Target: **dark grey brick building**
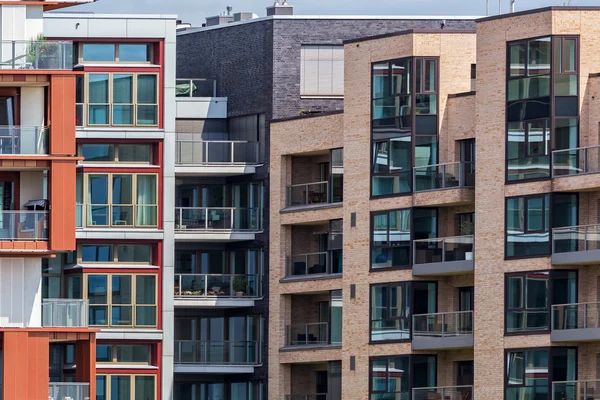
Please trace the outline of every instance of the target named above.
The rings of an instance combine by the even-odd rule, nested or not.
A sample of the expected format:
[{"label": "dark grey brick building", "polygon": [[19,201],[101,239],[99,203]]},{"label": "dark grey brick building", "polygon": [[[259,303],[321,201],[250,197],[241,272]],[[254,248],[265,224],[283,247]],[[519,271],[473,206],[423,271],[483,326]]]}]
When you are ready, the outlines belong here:
[{"label": "dark grey brick building", "polygon": [[[270,138],[270,121],[297,116],[302,111],[325,112],[343,109],[343,95],[301,95],[302,46],[340,46],[347,40],[413,29],[439,29],[443,23],[447,29],[475,29],[474,19],[446,17],[385,17],[380,18],[359,16],[339,17],[317,17],[293,15],[276,15],[200,28],[189,28],[177,34],[177,77],[213,79],[217,81],[217,96],[228,97],[228,117],[230,121],[240,117],[259,116],[255,132],[250,134],[260,142],[262,165],[252,174],[225,178],[228,184],[243,182],[261,182],[264,189],[263,232],[252,242],[239,242],[227,245],[228,248],[262,247],[264,253],[263,300],[257,301],[252,308],[220,310],[200,309],[185,312],[203,316],[263,315],[265,325],[263,332],[267,332],[269,291],[268,287],[269,183],[269,142],[278,138]],[[237,382],[241,380],[264,382],[263,399],[267,398],[268,347],[265,333],[262,353],[263,359],[262,366],[255,369],[254,375],[222,375],[210,374],[187,376],[175,376],[175,384],[186,381]]]}]

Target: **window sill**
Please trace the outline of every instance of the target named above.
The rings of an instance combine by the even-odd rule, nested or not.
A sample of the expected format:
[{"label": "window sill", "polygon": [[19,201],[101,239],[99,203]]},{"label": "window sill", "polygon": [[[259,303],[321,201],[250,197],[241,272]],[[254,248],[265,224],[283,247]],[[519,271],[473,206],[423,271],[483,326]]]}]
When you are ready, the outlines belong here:
[{"label": "window sill", "polygon": [[344,99],[344,95],[301,95],[300,98],[303,99],[314,99],[333,100],[342,100]]}]

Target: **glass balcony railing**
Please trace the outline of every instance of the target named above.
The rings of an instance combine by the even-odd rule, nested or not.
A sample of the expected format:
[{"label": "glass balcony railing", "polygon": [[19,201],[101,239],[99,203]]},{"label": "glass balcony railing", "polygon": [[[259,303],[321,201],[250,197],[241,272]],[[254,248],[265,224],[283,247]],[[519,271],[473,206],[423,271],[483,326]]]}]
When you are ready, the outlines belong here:
[{"label": "glass balcony railing", "polygon": [[318,274],[338,274],[342,273],[342,267],[343,257],[342,250],[330,250],[332,251],[294,255],[287,257],[287,276],[308,276]]},{"label": "glass balcony railing", "polygon": [[73,43],[65,41],[39,40],[35,41],[2,41],[0,65],[0,69],[28,69],[51,70],[71,70],[73,67]]},{"label": "glass balcony railing", "polygon": [[328,400],[328,393],[317,393],[315,394],[291,394],[285,395],[284,399],[287,400]]},{"label": "glass balcony railing", "polygon": [[575,252],[579,251],[598,250],[600,249],[600,224],[594,224],[592,225],[585,225],[568,227],[554,228],[552,231],[552,250],[554,254],[558,253]]},{"label": "glass balcony railing", "polygon": [[592,380],[588,381],[572,381],[552,382],[552,395],[551,400],[595,400],[600,398],[600,380]]},{"label": "glass balcony railing", "polygon": [[201,165],[213,164],[220,165],[258,164],[259,156],[259,142],[214,140],[209,141],[179,140],[176,143],[176,164]]},{"label": "glass balcony railing", "polygon": [[200,208],[180,207],[176,209],[175,223],[176,225],[175,229],[179,231],[203,230],[210,231],[257,231],[261,229],[260,208],[217,207],[209,208]]},{"label": "glass balcony railing", "polygon": [[286,203],[288,207],[295,206],[302,206],[316,204],[322,204],[329,203],[329,181],[317,182],[291,185],[287,187],[287,199]]},{"label": "glass balcony railing", "polygon": [[257,341],[211,341],[189,340],[176,340],[174,362],[177,364],[218,364],[241,365],[255,365],[261,363],[261,342]]},{"label": "glass balcony railing", "polygon": [[211,97],[216,97],[217,91],[217,81],[213,79],[176,79],[176,97],[179,98]]},{"label": "glass balcony railing", "polygon": [[584,147],[552,151],[552,176],[556,177],[576,175],[596,173],[600,173],[600,146],[587,146],[589,147]]},{"label": "glass balcony railing", "polygon": [[212,298],[216,297],[231,298],[255,298],[261,296],[261,283],[260,276],[256,274],[252,275],[242,275],[238,274],[234,275],[216,274],[175,274],[174,292],[175,298]]},{"label": "glass balcony railing", "polygon": [[452,337],[464,335],[473,335],[473,311],[461,311],[457,312],[437,313],[413,315],[413,337]]},{"label": "glass balcony railing", "polygon": [[424,191],[457,188],[461,188],[474,187],[475,183],[475,170],[474,163],[470,162],[455,162],[451,163],[432,165],[413,168],[413,177],[415,184],[415,191]]},{"label": "glass balcony railing", "polygon": [[88,315],[89,309],[88,300],[72,299],[42,299],[42,326],[47,327],[87,327],[89,319]]},{"label": "glass balcony railing", "polygon": [[0,240],[23,241],[48,241],[48,211],[0,211]]},{"label": "glass balcony railing", "polygon": [[89,383],[53,382],[49,384],[49,395],[48,400],[90,400],[90,387]]},{"label": "glass balcony railing", "polygon": [[155,227],[158,225],[157,217],[158,213],[158,205],[143,205],[145,204],[137,205],[133,204],[129,205],[93,204],[76,204],[76,223],[78,227],[111,227],[115,228],[136,227],[144,228]]},{"label": "glass balcony railing", "polygon": [[464,386],[437,387],[417,388],[413,388],[412,393],[412,400],[429,400],[433,399],[450,400],[473,400],[473,386],[469,385]]},{"label": "glass balcony railing", "polygon": [[300,346],[321,345],[325,345],[329,344],[329,337],[328,322],[320,322],[318,323],[296,324],[286,326],[286,339],[285,346]]},{"label": "glass balcony railing", "polygon": [[5,126],[0,126],[0,155],[44,155],[48,154],[48,128],[44,127]]},{"label": "glass balcony railing", "polygon": [[552,305],[552,330],[558,330],[585,329],[590,328],[600,328],[600,302],[590,302],[586,303],[576,303],[568,304]]},{"label": "glass balcony railing", "polygon": [[422,264],[458,261],[473,260],[474,239],[474,235],[463,236],[415,240],[413,242],[413,247],[414,264]]}]

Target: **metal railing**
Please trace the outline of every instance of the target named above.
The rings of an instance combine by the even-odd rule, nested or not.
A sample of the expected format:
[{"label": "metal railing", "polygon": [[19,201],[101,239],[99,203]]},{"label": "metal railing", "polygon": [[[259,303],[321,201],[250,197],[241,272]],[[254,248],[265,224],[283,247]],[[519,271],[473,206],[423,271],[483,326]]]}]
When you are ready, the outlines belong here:
[{"label": "metal railing", "polygon": [[248,365],[255,365],[261,363],[261,342],[257,341],[212,341],[190,340],[175,340],[175,353],[174,362],[178,364],[215,364]]},{"label": "metal railing", "polygon": [[437,387],[419,388],[412,388],[412,400],[429,400],[433,399],[448,400],[473,400],[473,385],[466,385],[462,386]]},{"label": "metal railing", "polygon": [[444,189],[457,188],[474,187],[475,183],[475,171],[473,162],[454,162],[448,163],[416,167],[413,168],[413,178],[415,191],[439,190]]},{"label": "metal railing", "polygon": [[329,344],[329,331],[327,322],[320,322],[318,323],[294,324],[286,326],[286,339],[285,344],[286,346],[319,345],[325,345]]},{"label": "metal railing", "polygon": [[552,176],[557,177],[575,175],[596,173],[600,173],[600,146],[596,145],[597,146],[591,146],[567,149],[563,150],[556,150],[552,152]]},{"label": "metal railing", "polygon": [[233,164],[258,164],[259,156],[259,142],[241,141],[211,140],[204,141],[202,140],[176,140],[176,164],[195,164],[199,165],[212,164],[222,165]]},{"label": "metal railing", "polygon": [[317,393],[315,394],[291,394],[285,395],[284,399],[287,400],[327,400],[328,393]]},{"label": "metal railing", "polygon": [[426,314],[421,314],[413,315],[413,337],[451,337],[467,335],[473,335],[473,311],[461,311],[457,312],[436,313]]},{"label": "metal railing", "polygon": [[36,41],[1,41],[1,50],[0,69],[29,69],[52,70],[71,70],[73,67],[73,43],[65,41],[42,40]]},{"label": "metal railing", "polygon": [[582,329],[591,328],[600,328],[600,302],[589,302],[587,303],[577,303],[552,305],[552,330],[558,330]]},{"label": "metal railing", "polygon": [[221,297],[236,298],[261,297],[261,282],[259,274],[175,274],[174,296],[186,298],[204,298]]},{"label": "metal railing", "polygon": [[474,238],[473,234],[462,236],[414,240],[413,243],[413,264],[423,264],[444,262],[473,260]]},{"label": "metal railing", "polygon": [[574,252],[579,251],[596,250],[600,250],[600,224],[594,224],[590,225],[584,225],[567,227],[553,228],[552,231],[552,252],[557,253]]},{"label": "metal railing", "polygon": [[260,208],[217,207],[207,208],[202,207],[198,208],[190,207],[176,207],[175,229],[179,231],[199,230],[218,231],[216,230],[231,231],[257,231],[261,229]]},{"label": "metal railing", "polygon": [[48,127],[6,126],[0,126],[0,155],[43,155],[48,154]]},{"label": "metal railing", "polygon": [[[100,227],[116,227],[120,228],[127,227],[153,227],[157,226],[158,206],[149,204],[116,205],[106,204],[79,204],[76,209],[76,220],[77,226]],[[80,213],[84,207],[86,210],[84,221],[83,217]]]},{"label": "metal railing", "polygon": [[591,380],[589,381],[568,381],[552,382],[552,400],[595,400],[600,399],[600,380]]},{"label": "metal railing", "polygon": [[176,97],[179,98],[212,97],[216,97],[217,93],[217,81],[213,79],[206,79],[199,78],[195,79],[176,79]]},{"label": "metal railing", "polygon": [[48,211],[0,211],[0,240],[21,241],[48,241]]},{"label": "metal railing", "polygon": [[90,400],[90,383],[53,382],[49,384],[49,400]]},{"label": "metal railing", "polygon": [[293,255],[287,257],[287,267],[286,276],[304,276],[318,274],[337,274],[342,273],[342,250],[331,250],[331,251],[311,253]]},{"label": "metal railing", "polygon": [[87,327],[89,319],[89,305],[88,300],[74,299],[42,299],[42,326],[47,327]]},{"label": "metal railing", "polygon": [[287,186],[286,201],[287,206],[300,206],[314,204],[320,204],[329,203],[329,181],[320,181],[322,182],[317,182],[298,184]]}]

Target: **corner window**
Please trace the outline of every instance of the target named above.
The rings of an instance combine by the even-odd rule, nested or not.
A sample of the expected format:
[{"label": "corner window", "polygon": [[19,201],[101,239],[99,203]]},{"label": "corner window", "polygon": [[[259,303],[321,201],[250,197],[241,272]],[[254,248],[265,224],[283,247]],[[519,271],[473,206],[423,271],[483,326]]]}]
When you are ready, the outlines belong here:
[{"label": "corner window", "polygon": [[131,163],[152,164],[152,144],[111,144],[89,143],[79,144],[78,155],[84,157],[83,163]]},{"label": "corner window", "polygon": [[370,400],[395,399],[409,399],[413,388],[431,388],[437,386],[437,376],[436,372],[437,364],[437,358],[433,355],[402,355],[396,356],[377,358],[370,359]]},{"label": "corner window", "polygon": [[301,96],[343,96],[344,92],[344,47],[341,45],[301,45],[301,73],[300,92]]},{"label": "corner window", "polygon": [[100,43],[84,43],[80,45],[80,57],[79,62],[82,63],[150,63],[153,61],[153,45],[145,43],[130,43],[122,44]]},{"label": "corner window", "polygon": [[372,215],[371,234],[371,269],[398,267],[404,267],[409,268],[411,264],[410,252],[411,230],[411,209],[405,209],[403,210],[395,210],[383,213],[375,213]]}]

